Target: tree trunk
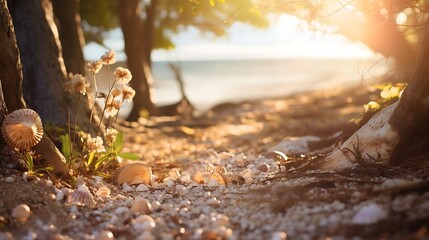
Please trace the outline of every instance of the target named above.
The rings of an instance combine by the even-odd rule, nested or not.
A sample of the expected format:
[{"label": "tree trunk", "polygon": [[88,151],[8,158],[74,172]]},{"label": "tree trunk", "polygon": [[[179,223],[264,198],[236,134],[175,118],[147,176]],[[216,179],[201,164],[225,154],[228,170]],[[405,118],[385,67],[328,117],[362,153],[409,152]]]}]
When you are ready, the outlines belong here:
[{"label": "tree trunk", "polygon": [[55,25],[53,19],[51,2],[48,0],[12,0],[9,4],[10,11],[13,19],[23,67],[24,80],[23,85],[23,95],[30,108],[38,112],[44,122],[63,126],[67,121],[67,107],[63,85],[66,81],[66,73],[61,56],[61,52],[58,46],[58,35],[51,30]]},{"label": "tree trunk", "polygon": [[153,49],[154,36],[155,30],[155,21],[157,12],[158,0],[151,0],[150,5],[146,7],[145,12],[146,10],[146,17],[144,29],[144,36],[143,53],[145,57],[145,60],[148,64],[151,69],[151,64],[152,62],[151,57],[151,53]]},{"label": "tree trunk", "polygon": [[[17,109],[25,107],[25,103],[23,100],[21,91],[23,79],[22,68],[20,61],[20,57],[11,16],[10,15],[5,0],[0,0],[0,125],[1,125],[8,111],[13,111]],[[42,140],[35,148],[45,159],[47,164],[54,167],[54,172],[63,175],[67,174],[67,168],[65,164],[65,159],[55,146],[45,134]],[[3,88],[8,89],[8,91],[2,91]]]},{"label": "tree trunk", "polygon": [[[41,117],[43,122],[60,126],[65,127],[68,122],[68,108],[72,117],[78,115],[77,121],[76,125],[81,127],[81,129],[87,129],[90,112],[87,100],[84,96],[79,100],[77,94],[67,96],[62,85],[67,81],[67,75],[62,56],[61,48],[61,44],[58,37],[59,35],[54,20],[51,1],[47,0],[12,0],[8,2],[15,27],[18,44],[20,50],[24,76],[23,87],[23,95],[30,108],[34,109]],[[79,107],[78,111],[75,110],[78,105]],[[76,124],[72,121],[70,121],[72,125]]]},{"label": "tree trunk", "polygon": [[[357,164],[364,163],[401,164],[407,162],[411,159],[416,159],[424,154],[429,154],[429,123],[429,31],[428,27],[421,47],[419,51],[419,56],[413,77],[407,86],[400,100],[381,110],[331,154],[325,160],[323,169],[335,169],[353,166]],[[414,164],[427,164],[427,157],[418,159]]]},{"label": "tree trunk", "polygon": [[1,0],[0,25],[1,32],[0,37],[0,55],[1,53],[0,62],[0,80],[2,83],[3,88],[8,90],[4,92],[4,100],[9,111],[13,111],[25,107],[25,103],[22,94],[22,65],[19,57],[19,53],[14,32],[14,28],[5,0]]},{"label": "tree trunk", "polygon": [[128,120],[135,121],[139,118],[141,110],[146,109],[151,115],[155,113],[156,109],[151,98],[152,84],[152,78],[149,65],[145,60],[145,56],[143,46],[143,23],[141,17],[142,10],[140,5],[141,1],[137,0],[122,0],[119,8],[119,16],[125,43],[125,51],[127,58],[128,66],[133,75],[133,79],[129,84],[135,89],[136,93],[134,98],[132,111],[128,117]]},{"label": "tree trunk", "polygon": [[59,35],[62,47],[62,51],[65,65],[68,73],[77,73],[85,75],[85,62],[82,49],[85,44],[83,34],[79,12],[79,0],[52,0],[54,14],[57,20],[56,22],[59,31]]}]

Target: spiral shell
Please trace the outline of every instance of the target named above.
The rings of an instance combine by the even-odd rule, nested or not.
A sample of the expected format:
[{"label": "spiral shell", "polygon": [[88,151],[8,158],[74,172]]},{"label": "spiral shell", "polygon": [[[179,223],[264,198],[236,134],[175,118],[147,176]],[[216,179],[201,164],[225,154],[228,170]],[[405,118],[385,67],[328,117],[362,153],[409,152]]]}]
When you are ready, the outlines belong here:
[{"label": "spiral shell", "polygon": [[147,185],[150,184],[152,177],[152,173],[151,168],[142,163],[133,163],[124,166],[116,170],[116,171],[113,177],[113,181],[117,184],[120,185],[124,183],[126,183],[130,185],[143,183]]},{"label": "spiral shell", "polygon": [[35,146],[36,144],[40,142],[43,136],[43,125],[41,120],[38,114],[34,111],[30,109],[19,109],[9,114],[5,119],[2,126],[2,133],[4,138],[6,142],[10,147],[22,150]]},{"label": "spiral shell", "polygon": [[94,202],[93,196],[86,185],[81,185],[70,195],[70,199],[71,203],[74,203],[80,205],[87,206],[91,206],[95,205],[95,200]]}]

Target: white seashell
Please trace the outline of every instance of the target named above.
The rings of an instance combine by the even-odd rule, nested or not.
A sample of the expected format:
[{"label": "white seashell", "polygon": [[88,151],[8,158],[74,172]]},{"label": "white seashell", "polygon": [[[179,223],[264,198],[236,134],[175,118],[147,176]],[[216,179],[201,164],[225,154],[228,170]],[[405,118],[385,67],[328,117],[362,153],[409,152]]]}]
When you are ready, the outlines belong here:
[{"label": "white seashell", "polygon": [[95,195],[101,197],[110,197],[110,193],[111,193],[110,189],[104,186],[102,187],[100,187],[97,191]]},{"label": "white seashell", "polygon": [[87,206],[91,206],[95,205],[95,200],[94,202],[93,196],[86,185],[83,184],[74,191],[70,196],[70,202],[73,203],[80,205]]},{"label": "white seashell", "polygon": [[152,177],[152,173],[151,168],[142,163],[133,163],[124,166],[118,169],[115,173],[113,177],[113,181],[117,184],[120,185],[124,183],[128,183],[130,185],[143,183],[147,185],[150,184]]},{"label": "white seashell", "polygon": [[114,238],[114,236],[112,232],[108,230],[101,230],[101,231],[97,233],[95,240],[113,240]]},{"label": "white seashell", "polygon": [[27,221],[30,215],[31,211],[28,205],[24,204],[21,204],[17,206],[12,210],[12,217],[19,221],[23,223]]},{"label": "white seashell", "polygon": [[144,184],[139,184],[136,188],[135,190],[139,192],[144,192],[149,191],[149,188]]},{"label": "white seashell", "polygon": [[41,120],[38,114],[34,111],[30,109],[18,109],[7,115],[3,123],[2,128],[2,132],[4,139],[9,146],[13,148],[22,149],[20,150],[27,149],[34,146],[40,142],[43,136],[43,125]]},{"label": "white seashell", "polygon": [[148,214],[152,212],[151,208],[151,204],[147,199],[141,198],[136,198],[133,202],[131,206],[130,211],[137,214],[137,213]]},{"label": "white seashell", "polygon": [[373,203],[372,203],[360,209],[354,216],[351,221],[354,224],[372,224],[377,222],[387,217],[387,214],[385,210],[378,205]]}]

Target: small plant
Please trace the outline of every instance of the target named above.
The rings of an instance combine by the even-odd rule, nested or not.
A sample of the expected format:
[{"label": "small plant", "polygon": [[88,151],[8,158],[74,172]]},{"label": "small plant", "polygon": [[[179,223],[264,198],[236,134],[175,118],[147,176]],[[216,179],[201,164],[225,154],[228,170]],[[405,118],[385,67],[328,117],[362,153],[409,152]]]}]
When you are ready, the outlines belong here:
[{"label": "small plant", "polygon": [[[108,73],[108,89],[107,94],[102,93],[99,89],[97,84],[96,75],[105,64],[109,73],[110,71],[110,65],[115,63],[116,59],[116,53],[111,50],[102,55],[100,60],[88,63],[88,70],[92,73],[92,77],[96,99],[104,99],[105,103],[100,117],[100,121],[94,136],[89,133],[90,127],[94,116],[95,100],[91,110],[88,125],[87,132],[78,131],[76,123],[77,119],[77,111],[74,117],[74,124],[72,128],[69,116],[69,133],[61,136],[62,150],[68,165],[72,173],[85,174],[83,173],[95,174],[104,176],[107,173],[101,172],[110,164],[116,163],[118,157],[134,160],[139,158],[134,154],[121,152],[123,148],[123,132],[119,132],[110,125],[116,123],[121,106],[124,102],[131,101],[136,92],[130,87],[126,85],[131,81],[132,77],[131,73],[127,68],[118,67],[114,72],[115,79],[112,82]],[[85,78],[78,74],[70,76],[70,81],[65,84],[65,89],[71,93],[78,93],[79,96],[76,110],[79,106],[80,98],[85,95],[88,90],[89,86]],[[104,122],[105,128],[101,129]],[[76,140],[78,135],[80,141]],[[103,131],[106,134],[102,135]]]}]

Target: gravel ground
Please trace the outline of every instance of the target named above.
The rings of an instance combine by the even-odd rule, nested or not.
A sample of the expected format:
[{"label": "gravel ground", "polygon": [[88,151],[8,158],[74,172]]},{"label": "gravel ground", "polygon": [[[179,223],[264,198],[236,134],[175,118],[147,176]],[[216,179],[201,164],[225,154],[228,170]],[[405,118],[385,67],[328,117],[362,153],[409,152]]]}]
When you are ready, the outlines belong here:
[{"label": "gravel ground", "polygon": [[[126,137],[126,149],[140,156],[141,162],[152,168],[151,184],[121,185],[114,184],[111,180],[98,177],[83,179],[96,204],[77,204],[72,191],[78,191],[62,182],[48,179],[24,179],[21,172],[10,169],[0,169],[0,239],[114,239],[143,239],[375,239],[428,239],[429,211],[428,171],[424,168],[416,169],[372,165],[332,172],[323,172],[316,168],[329,148],[315,153],[298,146],[302,139],[326,138],[349,126],[348,120],[359,115],[363,110],[362,105],[372,98],[364,89],[351,89],[302,94],[282,99],[273,99],[237,104],[226,104],[200,118],[189,120],[182,120],[175,118],[155,118],[135,123],[121,123]],[[21,221],[14,217],[12,211],[19,204],[27,204],[32,212],[27,220]],[[282,140],[293,141],[297,147],[286,152],[287,158],[281,153],[274,151]],[[100,190],[107,187],[110,191],[110,196]]]}]

